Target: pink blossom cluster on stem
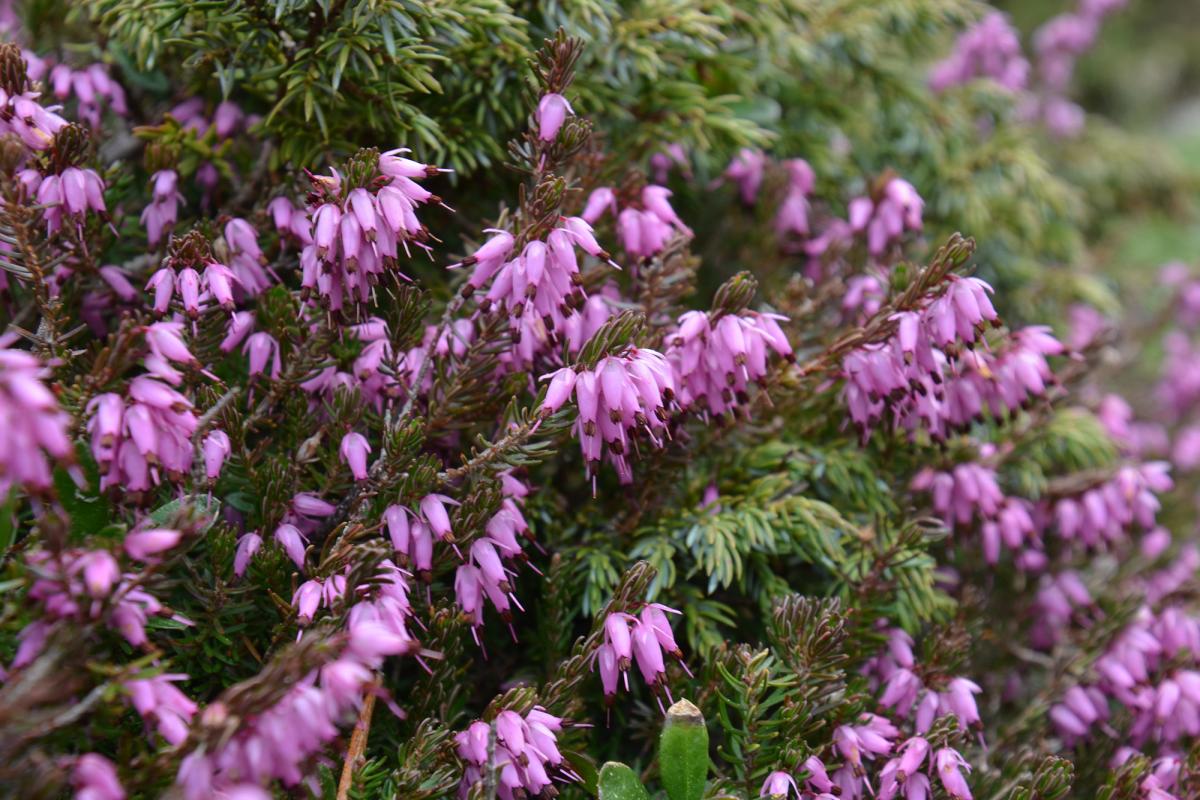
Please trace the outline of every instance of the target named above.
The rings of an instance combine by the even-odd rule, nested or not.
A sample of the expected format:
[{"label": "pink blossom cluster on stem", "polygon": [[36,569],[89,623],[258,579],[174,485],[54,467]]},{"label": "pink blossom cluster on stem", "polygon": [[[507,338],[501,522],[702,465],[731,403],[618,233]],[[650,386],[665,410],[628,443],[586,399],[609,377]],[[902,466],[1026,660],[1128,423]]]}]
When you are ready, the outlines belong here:
[{"label": "pink blossom cluster on stem", "polygon": [[[12,94],[0,88],[0,133],[13,133],[31,150],[44,150],[50,147],[56,134],[69,123],[56,112],[61,111],[61,106],[44,106],[39,100],[41,94],[26,86],[20,91]],[[32,195],[37,186],[30,187],[27,187]]]},{"label": "pink blossom cluster on stem", "polygon": [[597,466],[606,456],[623,483],[631,482],[633,477],[630,459],[638,442],[644,440],[657,449],[663,446],[676,393],[675,377],[665,357],[657,351],[630,346],[623,354],[604,357],[591,369],[565,367],[541,378],[549,383],[541,412],[548,414],[558,411],[573,397],[578,411],[574,432],[580,443],[588,472],[594,475]]},{"label": "pink blossom cluster on stem", "polygon": [[99,63],[94,63],[80,69],[74,69],[63,62],[50,68],[48,78],[49,85],[57,99],[64,102],[73,96],[78,104],[76,114],[93,128],[100,128],[103,107],[107,106],[114,113],[123,117],[129,114],[125,92],[120,83],[112,78],[106,65]]},{"label": "pink blossom cluster on stem", "polygon": [[1039,93],[1026,99],[1021,112],[1028,118],[1040,119],[1050,133],[1061,138],[1077,136],[1085,124],[1085,116],[1082,108],[1067,98],[1066,93],[1078,59],[1094,46],[1105,17],[1126,5],[1127,0],[1080,0],[1075,10],[1051,18],[1034,33],[1033,40],[1036,57],[1036,68],[1041,84]]},{"label": "pink blossom cluster on stem", "polygon": [[930,494],[934,510],[951,528],[964,529],[978,520],[984,554],[989,563],[997,563],[1003,545],[1018,554],[1018,563],[1028,569],[1039,571],[1045,567],[1042,534],[1052,531],[1063,541],[1079,543],[1088,549],[1106,548],[1126,539],[1132,530],[1154,531],[1160,502],[1158,495],[1170,490],[1173,485],[1164,461],[1120,466],[1112,477],[1078,493],[1034,502],[1004,494],[999,485],[995,468],[982,464],[969,462],[956,465],[951,471],[922,470],[913,479],[912,488]]},{"label": "pink blossom cluster on stem", "polygon": [[[937,780],[948,795],[956,800],[971,800],[972,795],[966,779],[971,767],[957,750],[950,747],[934,748],[928,740],[918,735],[903,739],[900,729],[885,717],[867,712],[851,723],[834,729],[832,750],[824,759],[817,755],[810,756],[801,764],[797,775],[781,770],[770,773],[762,785],[760,797],[776,800],[851,800],[871,796],[886,800],[924,800],[933,796],[933,779]],[[872,781],[867,769],[877,758],[889,756]],[[838,761],[843,765],[834,770],[830,767]]]},{"label": "pink blossom cluster on stem", "polygon": [[[18,669],[30,663],[40,654],[59,621],[68,620],[79,622],[97,621],[118,633],[132,646],[141,647],[147,644],[146,623],[151,616],[166,616],[188,626],[191,622],[173,613],[154,596],[139,585],[137,573],[123,571],[119,560],[109,551],[74,548],[57,552],[39,549],[29,553],[25,560],[39,575],[30,588],[28,596],[42,607],[46,617],[27,625],[19,636],[19,645],[10,669]],[[181,538],[178,531],[159,529],[142,529],[128,534],[125,541],[126,550],[130,557],[144,562],[175,546]]]},{"label": "pink blossom cluster on stem", "polygon": [[610,254],[598,243],[591,225],[581,217],[563,217],[546,238],[529,241],[518,253],[514,253],[516,242],[512,234],[501,230],[490,231],[493,235],[470,256],[449,268],[472,267],[465,289],[469,294],[486,289],[480,304],[481,311],[496,310],[507,317],[513,334],[513,346],[505,361],[514,369],[527,369],[539,355],[547,354],[554,342],[567,339],[575,351],[580,347],[587,328],[598,327],[589,320],[596,315],[583,288],[578,250],[589,256],[611,262]]},{"label": "pink blossom cluster on stem", "polygon": [[674,373],[678,404],[684,409],[694,409],[703,416],[722,417],[749,401],[749,384],[763,381],[768,373],[769,360],[772,354],[794,361],[791,345],[778,322],[787,320],[779,315],[751,312],[714,316],[711,312],[689,311],[681,316],[675,329],[667,333],[668,346],[664,354]]},{"label": "pink blossom cluster on stem", "polygon": [[644,681],[655,693],[660,709],[664,709],[659,693],[664,693],[670,702],[671,697],[666,678],[665,654],[675,658],[686,671],[682,652],[676,642],[667,613],[679,615],[679,611],[658,603],[648,603],[635,615],[625,612],[609,612],[603,620],[604,639],[593,655],[593,668],[599,672],[606,702],[611,704],[617,693],[619,681],[623,679],[625,687],[629,688],[628,674],[632,666],[636,665]]},{"label": "pink blossom cluster on stem", "polygon": [[[422,185],[421,180],[440,174],[444,170],[406,158],[407,149],[401,148],[378,156],[377,171],[363,186],[350,186],[335,169],[330,176],[311,176],[313,189],[305,209],[290,212],[307,217],[312,227],[301,237],[302,287],[324,307],[337,311],[345,305],[370,301],[373,287],[382,273],[396,268],[401,250],[410,255],[410,244],[429,251],[430,232],[416,216],[417,209],[425,204],[442,205],[441,199]],[[293,230],[292,220],[281,205],[274,209],[275,225]],[[286,218],[287,226],[279,225]]]},{"label": "pink blossom cluster on stem", "polygon": [[865,236],[868,252],[875,257],[880,257],[907,232],[920,231],[923,226],[923,200],[911,184],[899,177],[890,177],[878,192],[852,199],[847,208],[850,231]]},{"label": "pink blossom cluster on stem", "polygon": [[23,351],[8,348],[4,339],[0,337],[0,497],[7,497],[12,486],[17,485],[32,489],[46,489],[51,485],[53,465],[73,459],[73,448],[68,434],[69,416],[60,410],[57,400],[45,383],[50,371],[34,356]]},{"label": "pink blossom cluster on stem", "polygon": [[899,720],[907,720],[911,716],[915,732],[919,734],[927,733],[936,719],[947,714],[953,715],[963,730],[977,730],[982,728],[982,722],[975,698],[982,690],[975,682],[962,676],[950,678],[940,691],[927,687],[919,675],[912,649],[913,641],[910,635],[900,628],[892,628],[887,631],[887,647],[864,665],[863,672],[870,677],[873,688],[881,689],[879,703],[881,707],[893,711]]},{"label": "pink blossom cluster on stem", "polygon": [[897,327],[891,339],[854,350],[842,360],[846,382],[844,394],[852,419],[867,437],[872,425],[888,419],[897,428],[913,431],[922,427],[938,440],[983,418],[985,411],[1000,419],[1027,406],[1033,399],[1044,395],[1055,378],[1046,358],[1063,352],[1063,346],[1043,326],[1033,326],[1014,332],[995,350],[984,349],[983,329],[1001,324],[989,298],[990,286],[978,279],[951,275],[943,292],[917,309],[897,312],[892,318]]},{"label": "pink blossom cluster on stem", "polygon": [[151,373],[134,377],[129,383],[127,396],[111,392],[98,395],[88,403],[87,412],[90,416],[87,428],[91,438],[91,452],[101,470],[101,487],[117,486],[130,491],[142,491],[160,483],[166,475],[179,477],[187,473],[191,466],[195,449],[191,438],[198,425],[191,400],[171,387],[183,379],[171,363],[198,364],[181,339],[182,323],[159,322],[143,329],[149,352],[142,361]]},{"label": "pink blossom cluster on stem", "polygon": [[23,182],[38,204],[46,206],[43,212],[48,234],[52,235],[62,229],[64,221],[72,222],[78,231],[82,229],[87,213],[95,214],[106,220],[108,216],[104,198],[105,184],[95,169],[67,166],[60,171],[42,175],[26,169]]},{"label": "pink blossom cluster on stem", "polygon": [[530,493],[530,487],[510,472],[500,474],[503,499],[500,508],[486,523],[483,536],[471,542],[466,559],[456,570],[454,583],[456,603],[472,622],[472,633],[477,644],[482,645],[478,633],[484,622],[484,603],[485,597],[508,626],[515,641],[516,633],[512,626],[512,607],[523,610],[515,595],[510,579],[518,566],[529,563],[523,548],[523,540],[532,541],[532,535],[522,509],[525,497]]},{"label": "pink blossom cluster on stem", "polygon": [[[339,734],[339,726],[357,711],[368,692],[378,692],[375,674],[387,656],[416,654],[420,645],[407,631],[407,619],[411,614],[405,573],[388,561],[382,562],[377,582],[359,587],[346,619],[346,630],[336,638],[335,654],[289,687],[273,705],[240,724],[213,748],[197,747],[181,761],[176,780],[186,800],[199,800],[244,784],[260,786],[276,779],[292,787],[305,780],[307,762]],[[208,705],[196,718],[203,727],[220,730],[225,726],[231,711],[218,701]],[[319,599],[328,603],[351,600],[342,596],[346,582],[336,577],[316,583]],[[295,598],[303,613],[312,612],[309,590]]]},{"label": "pink blossom cluster on stem", "polygon": [[[1049,711],[1049,718],[1069,745],[1098,735],[1118,736],[1135,749],[1153,745],[1170,754],[1187,740],[1200,734],[1200,659],[1200,619],[1180,606],[1169,605],[1158,612],[1143,606],[1132,622],[1118,633],[1090,670],[1094,680],[1069,688]],[[1113,731],[1113,706],[1123,709],[1128,720],[1120,735]]]},{"label": "pink blossom cluster on stem", "polygon": [[494,791],[501,800],[517,800],[521,798],[540,796],[556,782],[577,782],[581,779],[567,765],[557,746],[557,736],[564,726],[564,720],[551,714],[540,706],[535,706],[523,715],[510,709],[501,710],[492,723],[477,720],[455,736],[458,755],[467,764],[458,790],[460,798],[466,798],[474,787],[491,771],[498,773]]},{"label": "pink blossom cluster on stem", "polygon": [[958,37],[950,56],[934,65],[930,72],[929,83],[934,91],[942,92],[950,87],[967,83],[978,78],[989,78],[1009,91],[1019,91],[1025,88],[1029,76],[1030,64],[1023,54],[1019,33],[1013,28],[1006,15],[1000,12],[991,12]]},{"label": "pink blossom cluster on stem", "polygon": [[617,234],[623,248],[632,259],[638,260],[652,257],[660,253],[674,236],[682,235],[690,238],[693,234],[690,228],[685,225],[670,203],[671,190],[659,185],[651,184],[643,187],[637,200],[618,210],[618,196],[611,188],[603,187],[594,190],[589,196],[581,218],[592,225],[609,213],[615,217]]}]

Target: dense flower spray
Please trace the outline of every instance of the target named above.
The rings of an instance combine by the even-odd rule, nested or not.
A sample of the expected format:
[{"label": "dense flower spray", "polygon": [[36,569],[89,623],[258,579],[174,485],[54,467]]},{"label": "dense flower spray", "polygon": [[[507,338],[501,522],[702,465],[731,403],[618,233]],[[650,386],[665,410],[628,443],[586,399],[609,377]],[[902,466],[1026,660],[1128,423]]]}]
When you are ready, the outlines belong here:
[{"label": "dense flower spray", "polygon": [[50,486],[52,465],[56,461],[68,460],[73,456],[72,446],[67,434],[68,417],[60,410],[53,394],[44,383],[49,371],[27,352],[6,348],[4,340],[0,338],[0,495],[6,495],[14,484],[41,490]]},{"label": "dense flower spray", "polygon": [[604,643],[595,651],[593,667],[599,672],[606,701],[611,703],[618,689],[618,677],[623,678],[627,690],[629,686],[628,672],[635,664],[645,683],[654,691],[661,710],[663,705],[658,693],[664,693],[670,702],[671,695],[666,683],[666,670],[664,653],[678,660],[685,670],[682,651],[676,642],[667,613],[679,615],[680,611],[656,603],[649,603],[636,615],[623,612],[610,612],[604,619]]},{"label": "dense flower spray", "polygon": [[591,369],[563,368],[541,379],[550,382],[542,408],[543,413],[554,413],[574,397],[578,414],[574,431],[591,475],[605,456],[613,464],[622,482],[632,482],[633,476],[630,459],[638,441],[647,441],[652,447],[662,447],[668,432],[667,424],[676,396],[675,378],[665,357],[654,350],[631,348],[622,355],[605,357]]},{"label": "dense flower spray", "polygon": [[929,79],[931,87],[938,91],[942,91],[953,85],[965,83],[976,78],[989,78],[1010,91],[1017,91],[1025,88],[1030,67],[1022,52],[1019,35],[1005,16],[997,11],[989,14],[959,38],[951,55],[933,67]]},{"label": "dense flower spray", "polygon": [[406,147],[382,153],[362,151],[347,164],[344,174],[335,170],[328,176],[310,175],[312,187],[306,211],[311,226],[300,254],[304,288],[315,295],[322,306],[338,311],[344,305],[369,301],[372,287],[384,272],[395,268],[402,252],[408,257],[413,247],[430,251],[430,231],[417,219],[416,210],[426,204],[445,205],[420,182],[444,170],[409,159]]},{"label": "dense flower spray", "polygon": [[475,721],[465,730],[455,735],[458,755],[467,765],[460,788],[460,794],[465,796],[471,788],[482,780],[486,772],[494,770],[498,773],[497,796],[508,800],[521,797],[549,794],[554,781],[578,781],[579,777],[568,767],[557,746],[557,737],[565,721],[536,706],[523,715],[510,709],[501,710],[492,722]]},{"label": "dense flower spray", "polygon": [[[582,22],[570,3],[543,21],[420,1],[421,44],[397,15],[362,14],[361,3],[265,16],[203,4],[151,25],[119,0],[86,50],[39,27],[35,52],[0,46],[0,565],[4,571],[0,616],[0,783],[32,796],[68,792],[89,800],[162,795],[260,800],[279,794],[547,797],[658,736],[655,708],[685,693],[714,746],[697,747],[709,791],[801,800],[968,798],[1006,788],[1066,797],[1074,758],[1081,792],[1110,781],[1140,800],[1191,796],[1188,751],[1200,734],[1200,627],[1190,591],[1200,551],[1166,530],[1184,516],[1168,495],[1200,461],[1195,370],[1200,289],[1179,266],[1163,275],[1174,296],[1157,428],[1129,402],[1082,376],[1112,342],[1109,316],[1076,303],[1053,332],[1006,258],[1031,259],[1007,217],[1050,213],[1066,232],[1073,209],[1002,194],[1013,182],[982,167],[961,187],[944,156],[991,134],[999,164],[1031,164],[1035,141],[1021,119],[1072,121],[1065,97],[1071,67],[1117,0],[1089,0],[1038,36],[1032,69],[1006,17],[984,15],[929,79],[891,71],[904,31],[861,37],[856,14],[835,37],[807,37],[812,21],[766,5],[755,9],[769,35],[682,2],[666,23],[631,7],[585,25],[622,41],[612,56],[564,33]],[[764,91],[751,112],[730,93],[766,90],[785,51],[821,76],[851,53],[855,79],[789,91],[789,108]],[[962,235],[933,253],[927,244],[966,219],[961,208],[984,209],[999,246],[979,251]],[[377,116],[396,122],[417,149],[380,152]],[[435,226],[438,184],[451,182],[463,216]],[[266,90],[245,59],[280,54]],[[926,105],[939,113],[915,138],[907,117]],[[642,771],[671,795],[672,761]],[[0,2],[0,28],[25,41],[7,5]],[[132,47],[118,19],[155,35]],[[725,31],[739,32],[736,64],[719,45]],[[952,90],[985,77],[1006,93]],[[467,169],[451,179],[424,154]],[[488,89],[480,103],[461,75]],[[561,24],[536,53],[525,47]],[[202,22],[212,36],[179,36]]]},{"label": "dense flower spray", "polygon": [[727,314],[715,319],[711,313],[692,311],[680,317],[677,330],[668,335],[669,346],[665,355],[675,375],[679,405],[685,409],[695,407],[701,414],[721,417],[747,401],[749,384],[763,380],[767,376],[769,358],[772,354],[792,359],[792,348],[779,323],[786,320],[779,316],[752,312],[743,315]]},{"label": "dense flower spray", "polygon": [[660,253],[671,239],[678,234],[690,237],[692,233],[672,207],[669,200],[673,192],[665,187],[651,184],[644,186],[636,199],[618,211],[618,197],[611,188],[603,187],[592,192],[581,215],[584,221],[592,225],[610,213],[614,215],[617,234],[626,253],[633,259],[642,259],[652,257]]}]

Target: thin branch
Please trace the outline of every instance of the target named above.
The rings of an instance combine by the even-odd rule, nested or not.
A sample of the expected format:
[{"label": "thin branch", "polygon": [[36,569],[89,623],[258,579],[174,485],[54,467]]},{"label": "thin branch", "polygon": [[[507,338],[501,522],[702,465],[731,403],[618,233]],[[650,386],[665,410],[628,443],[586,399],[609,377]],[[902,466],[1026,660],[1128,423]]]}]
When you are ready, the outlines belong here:
[{"label": "thin branch", "polygon": [[376,699],[374,692],[368,692],[365,697],[347,749],[336,795],[336,800],[348,800],[349,794],[353,784],[354,771],[364,754],[366,747]]},{"label": "thin branch", "polygon": [[213,419],[231,402],[239,396],[242,390],[240,386],[233,386],[210,408],[199,418],[196,429],[193,435],[193,440],[204,432]]}]

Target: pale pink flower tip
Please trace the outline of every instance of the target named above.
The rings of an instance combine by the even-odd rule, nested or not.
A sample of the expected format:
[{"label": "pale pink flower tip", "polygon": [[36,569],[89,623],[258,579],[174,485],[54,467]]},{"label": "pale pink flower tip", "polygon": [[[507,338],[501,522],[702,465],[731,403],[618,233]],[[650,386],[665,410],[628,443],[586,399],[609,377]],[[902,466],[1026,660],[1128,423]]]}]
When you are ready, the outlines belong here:
[{"label": "pale pink flower tip", "polygon": [[552,141],[557,135],[568,114],[574,113],[569,101],[559,93],[548,93],[540,99],[536,115],[539,128],[539,138],[543,141]]},{"label": "pale pink flower tip", "polygon": [[72,773],[71,780],[76,791],[75,800],[124,800],[126,794],[119,780],[115,766],[111,761],[96,753],[87,753],[76,760]]},{"label": "pale pink flower tip", "polygon": [[238,542],[235,554],[234,569],[236,577],[242,577],[248,567],[250,560],[260,548],[262,543],[261,537],[256,532],[249,532],[241,537]]},{"label": "pale pink flower tip", "polygon": [[183,535],[180,531],[167,529],[149,529],[141,531],[132,532],[125,537],[124,546],[126,551],[132,558],[143,561],[154,555],[173,548],[178,544]]},{"label": "pale pink flower tip", "polygon": [[225,460],[231,452],[231,445],[228,435],[220,430],[213,430],[205,438],[202,445],[202,449],[205,463],[206,477],[210,480],[215,480],[219,475]]},{"label": "pale pink flower tip", "polygon": [[371,451],[370,445],[364,436],[356,432],[350,432],[343,437],[339,450],[342,461],[347,464],[355,480],[359,481],[364,480],[368,477],[367,457]]},{"label": "pale pink flower tip", "polygon": [[760,791],[760,797],[772,798],[781,800],[790,796],[800,797],[800,791],[791,775],[783,771],[774,771],[767,776]]}]

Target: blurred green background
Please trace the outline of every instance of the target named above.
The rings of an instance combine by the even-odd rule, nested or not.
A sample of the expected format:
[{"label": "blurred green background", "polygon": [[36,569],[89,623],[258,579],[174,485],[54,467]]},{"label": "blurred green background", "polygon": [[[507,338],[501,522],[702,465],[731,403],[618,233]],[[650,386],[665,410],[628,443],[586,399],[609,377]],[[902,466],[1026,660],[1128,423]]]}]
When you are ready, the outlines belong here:
[{"label": "blurred green background", "polygon": [[[1200,176],[1200,3],[1196,0],[1132,0],[1126,8],[1107,17],[1098,45],[1081,59],[1075,75],[1075,99],[1091,113],[1105,116],[1116,125],[1143,135],[1179,157],[1179,164],[1195,176]],[[1200,261],[1200,192],[1196,192],[1191,208],[1153,209],[1104,221],[1102,238],[1095,243],[1094,255],[1103,271],[1123,289],[1148,289],[1156,282],[1158,265],[1177,259],[1193,265]],[[1029,37],[1047,19],[1068,9],[1070,5],[1042,0],[1023,0],[996,4],[1012,15],[1015,24]],[[1123,291],[1127,311],[1137,314],[1138,297]]]}]

